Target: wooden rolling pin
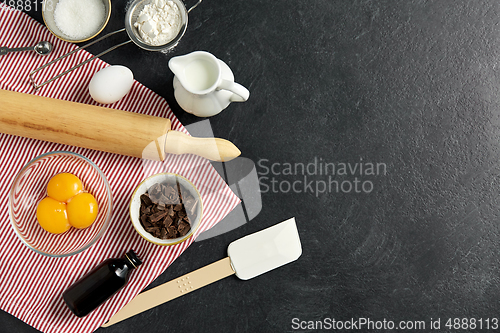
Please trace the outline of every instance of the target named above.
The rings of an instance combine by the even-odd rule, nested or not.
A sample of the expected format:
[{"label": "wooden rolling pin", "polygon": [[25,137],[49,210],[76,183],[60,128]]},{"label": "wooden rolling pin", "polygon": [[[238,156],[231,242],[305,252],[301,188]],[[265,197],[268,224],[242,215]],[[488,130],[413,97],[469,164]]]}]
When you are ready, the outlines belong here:
[{"label": "wooden rolling pin", "polygon": [[0,89],[0,132],[8,134],[97,150],[153,160],[164,160],[166,153],[180,154],[191,153],[216,161],[228,161],[240,155],[239,149],[229,141],[217,138],[193,138],[181,132],[171,130],[171,124],[169,119],[130,112],[49,98],[9,91]]}]

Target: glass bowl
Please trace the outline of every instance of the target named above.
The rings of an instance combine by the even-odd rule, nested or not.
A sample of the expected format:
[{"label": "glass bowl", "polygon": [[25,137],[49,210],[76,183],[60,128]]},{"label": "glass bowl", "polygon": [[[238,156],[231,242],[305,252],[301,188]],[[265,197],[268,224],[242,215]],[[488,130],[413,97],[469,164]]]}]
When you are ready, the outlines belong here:
[{"label": "glass bowl", "polygon": [[106,26],[109,20],[111,12],[111,0],[102,0],[105,8],[105,18],[100,27],[91,35],[84,38],[79,39],[68,36],[61,31],[55,23],[54,14],[56,7],[60,0],[48,0],[42,2],[42,16],[45,24],[51,33],[62,40],[69,42],[77,43],[86,41],[91,39],[98,35]]},{"label": "glass bowl", "polygon": [[[11,187],[9,195],[9,213],[12,226],[15,232],[22,242],[35,252],[52,257],[66,257],[82,252],[94,244],[105,232],[109,224],[112,213],[112,196],[109,184],[101,170],[90,160],[76,153],[60,151],[56,151],[43,154],[30,161],[16,176]],[[83,184],[85,190],[93,194],[98,203],[99,210],[95,222],[87,228],[79,229],[72,227],[63,234],[53,234],[46,231],[39,225],[36,216],[36,209],[39,202],[47,196],[46,187],[50,179],[55,175],[64,172],[71,173],[79,177]]]},{"label": "glass bowl", "polygon": [[[187,179],[177,174],[169,173],[160,173],[149,177],[140,183],[134,191],[129,206],[131,220],[134,227],[141,237],[154,244],[165,246],[176,245],[186,240],[192,236],[199,226],[201,221],[203,212],[201,196],[195,186]],[[191,221],[191,230],[184,236],[171,239],[162,239],[155,237],[144,229],[140,221],[141,195],[147,192],[155,183],[164,183],[175,184],[176,181],[194,197],[198,202],[195,208],[196,213],[196,217],[194,221]]]}]

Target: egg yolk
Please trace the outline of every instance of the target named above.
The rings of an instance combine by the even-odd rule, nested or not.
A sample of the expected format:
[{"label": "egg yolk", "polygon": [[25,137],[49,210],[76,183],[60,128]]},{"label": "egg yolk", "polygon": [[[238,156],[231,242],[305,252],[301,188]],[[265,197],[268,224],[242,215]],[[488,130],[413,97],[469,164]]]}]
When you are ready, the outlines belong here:
[{"label": "egg yolk", "polygon": [[40,201],[37,207],[36,213],[37,219],[42,228],[51,233],[58,234],[66,232],[71,226],[69,223],[67,213],[67,208],[65,202],[60,202],[49,197],[47,197]]},{"label": "egg yolk", "polygon": [[67,205],[67,210],[69,223],[74,227],[80,229],[89,227],[95,220],[97,216],[98,212],[98,205],[96,200],[92,194],[88,193],[81,193],[71,198]]},{"label": "egg yolk", "polygon": [[58,201],[63,202],[67,202],[71,198],[83,191],[83,185],[80,179],[76,176],[72,174],[68,173],[60,173],[51,178],[47,186],[47,193],[49,197]]}]

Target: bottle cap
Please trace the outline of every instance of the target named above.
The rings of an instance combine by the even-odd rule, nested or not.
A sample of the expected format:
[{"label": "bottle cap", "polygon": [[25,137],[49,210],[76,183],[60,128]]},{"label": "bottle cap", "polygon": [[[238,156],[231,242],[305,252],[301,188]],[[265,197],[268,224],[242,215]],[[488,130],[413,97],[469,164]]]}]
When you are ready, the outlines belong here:
[{"label": "bottle cap", "polygon": [[142,264],[141,260],[139,259],[133,250],[131,250],[126,253],[126,257],[132,265],[136,268]]}]

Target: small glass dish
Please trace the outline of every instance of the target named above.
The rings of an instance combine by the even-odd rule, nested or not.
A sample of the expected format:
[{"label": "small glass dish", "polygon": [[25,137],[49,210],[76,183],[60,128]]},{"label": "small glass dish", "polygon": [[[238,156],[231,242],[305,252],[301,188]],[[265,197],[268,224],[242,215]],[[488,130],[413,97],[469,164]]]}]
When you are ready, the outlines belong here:
[{"label": "small glass dish", "polygon": [[[64,257],[74,255],[87,249],[95,243],[105,232],[109,224],[112,214],[112,206],[113,202],[111,190],[107,180],[101,170],[90,160],[74,152],[56,151],[43,154],[30,161],[16,176],[11,187],[9,195],[9,213],[12,226],[19,239],[27,246],[37,253],[51,257]],[[39,224],[36,217],[36,209],[39,202],[47,196],[46,187],[50,179],[55,175],[64,172],[71,173],[77,176],[82,182],[85,190],[94,195],[98,203],[99,208],[97,218],[92,225],[84,229],[79,229],[72,227],[67,231],[61,234],[52,234],[43,229]]]},{"label": "small glass dish", "polygon": [[[149,177],[144,180],[137,186],[132,195],[129,208],[130,212],[130,217],[133,225],[139,235],[148,241],[157,245],[168,246],[178,244],[190,238],[199,227],[202,217],[203,212],[201,196],[195,186],[187,179],[177,174],[169,173],[160,173]],[[155,237],[144,229],[140,221],[141,195],[147,192],[151,187],[157,183],[165,183],[174,184],[178,182],[180,186],[189,192],[197,201],[195,209],[196,213],[196,217],[194,221],[191,221],[191,229],[185,236],[169,239],[162,239]]]},{"label": "small glass dish", "polygon": [[98,35],[106,26],[109,20],[111,12],[111,0],[102,0],[105,8],[105,18],[100,27],[91,35],[84,38],[76,39],[66,35],[57,26],[54,18],[54,14],[56,7],[60,0],[47,0],[43,1],[42,8],[42,16],[46,26],[50,32],[60,39],[68,42],[77,43],[83,42],[91,39]]}]

